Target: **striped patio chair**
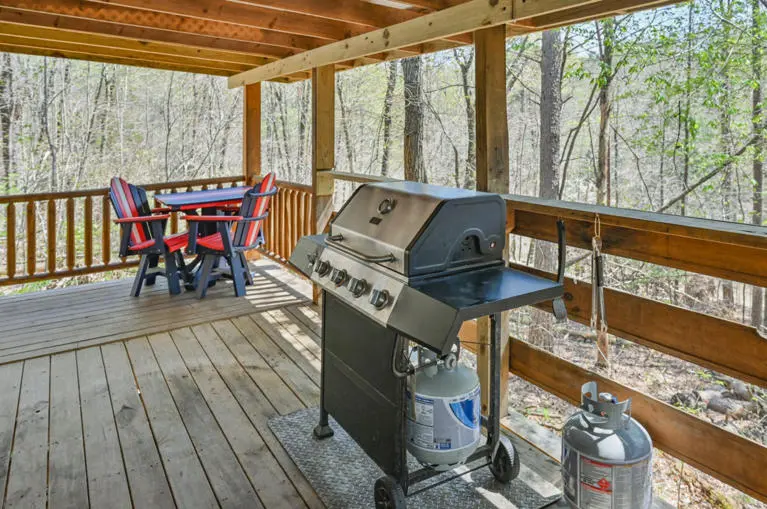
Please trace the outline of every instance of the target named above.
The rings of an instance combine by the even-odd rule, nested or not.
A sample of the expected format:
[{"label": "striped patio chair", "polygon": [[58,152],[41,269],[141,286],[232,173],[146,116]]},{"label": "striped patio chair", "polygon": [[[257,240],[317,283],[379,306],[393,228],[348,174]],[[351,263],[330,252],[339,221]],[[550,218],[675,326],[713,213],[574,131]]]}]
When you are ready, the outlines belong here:
[{"label": "striped patio chair", "polygon": [[[136,255],[140,256],[139,268],[130,294],[135,297],[139,297],[144,281],[149,286],[154,284],[157,276],[166,276],[170,295],[181,294],[181,278],[187,279],[186,267],[183,256],[183,250],[188,244],[188,232],[168,236],[164,235],[165,226],[170,216],[168,208],[151,209],[144,189],[130,184],[118,177],[111,179],[109,195],[117,217],[115,223],[121,225],[120,257]],[[164,263],[164,268],[158,268],[161,257]]]},{"label": "striped patio chair", "polygon": [[[184,216],[189,223],[189,249],[202,257],[202,265],[197,286],[197,297],[204,298],[211,280],[223,275],[231,277],[234,283],[235,296],[245,296],[245,286],[254,284],[245,254],[248,251],[254,249],[264,243],[262,228],[263,220],[267,217],[270,198],[277,193],[274,173],[268,173],[264,179],[245,194],[237,215],[231,216],[224,215],[210,216]],[[216,222],[216,233],[198,238],[199,225],[204,222]],[[214,270],[216,264],[221,257],[225,258],[229,265],[230,273]]]}]

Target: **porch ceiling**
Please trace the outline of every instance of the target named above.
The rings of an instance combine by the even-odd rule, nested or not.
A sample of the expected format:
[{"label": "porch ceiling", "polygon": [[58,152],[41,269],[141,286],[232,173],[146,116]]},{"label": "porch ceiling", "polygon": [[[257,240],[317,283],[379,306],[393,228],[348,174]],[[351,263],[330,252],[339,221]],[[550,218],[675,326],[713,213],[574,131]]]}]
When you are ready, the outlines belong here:
[{"label": "porch ceiling", "polygon": [[[468,2],[461,0],[0,0],[0,51],[70,58],[217,75],[232,76],[263,65],[336,42],[395,25]],[[514,0],[521,6],[516,9],[532,13],[509,27],[510,36],[644,8],[674,3],[679,0]],[[412,45],[334,63],[342,69],[451,48],[472,43],[471,31],[428,40],[415,38]],[[292,81],[307,78],[309,73],[302,71],[274,78],[280,81]],[[499,0],[486,0],[492,6]]]}]

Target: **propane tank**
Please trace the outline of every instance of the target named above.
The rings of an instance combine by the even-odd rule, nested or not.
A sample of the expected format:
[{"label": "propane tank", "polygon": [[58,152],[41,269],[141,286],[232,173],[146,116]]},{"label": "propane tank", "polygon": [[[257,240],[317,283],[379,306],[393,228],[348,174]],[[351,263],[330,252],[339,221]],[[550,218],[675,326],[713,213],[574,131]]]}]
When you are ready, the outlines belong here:
[{"label": "propane tank", "polygon": [[652,501],[652,441],[645,428],[630,416],[631,400],[620,402],[609,393],[598,393],[596,381],[582,385],[581,411],[575,414],[564,424],[562,446],[562,471],[565,498],[571,507],[582,509],[649,509]]},{"label": "propane tank", "polygon": [[418,355],[422,368],[410,377],[407,392],[408,413],[407,432],[407,447],[409,452],[421,463],[437,470],[449,470],[465,461],[477,448],[481,439],[480,426],[480,389],[479,378],[475,371],[463,366],[458,366],[456,356],[452,354],[439,361],[433,353],[419,348]]}]

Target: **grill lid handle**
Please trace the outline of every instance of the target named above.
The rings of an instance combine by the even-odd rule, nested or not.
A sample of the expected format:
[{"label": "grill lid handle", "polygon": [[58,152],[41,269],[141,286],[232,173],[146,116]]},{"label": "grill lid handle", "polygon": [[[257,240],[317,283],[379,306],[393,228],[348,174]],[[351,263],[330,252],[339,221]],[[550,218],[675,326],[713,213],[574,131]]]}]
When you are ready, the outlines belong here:
[{"label": "grill lid handle", "polygon": [[361,252],[348,246],[341,244],[344,239],[343,235],[331,235],[325,240],[338,249],[365,262],[372,263],[386,263],[395,261],[395,258],[393,254],[381,255],[369,255]]}]

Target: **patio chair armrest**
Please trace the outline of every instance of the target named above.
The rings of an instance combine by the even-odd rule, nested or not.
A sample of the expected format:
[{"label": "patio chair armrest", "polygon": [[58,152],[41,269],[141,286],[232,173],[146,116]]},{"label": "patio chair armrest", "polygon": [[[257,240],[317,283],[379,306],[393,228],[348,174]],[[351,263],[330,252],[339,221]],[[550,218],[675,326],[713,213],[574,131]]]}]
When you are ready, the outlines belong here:
[{"label": "patio chair armrest", "polygon": [[189,222],[225,222],[238,221],[244,219],[240,216],[201,216],[187,215],[181,218]]},{"label": "patio chair armrest", "polygon": [[258,192],[249,191],[246,193],[248,196],[257,197],[262,197],[271,196],[275,195],[278,191],[278,189],[275,185],[271,190],[264,192]]},{"label": "patio chair armrest", "polygon": [[238,217],[234,220],[238,221],[247,222],[251,222],[260,221],[266,219],[268,216],[268,212],[260,216],[254,217],[245,218],[243,217]]},{"label": "patio chair armrest", "polygon": [[166,214],[167,215],[149,216],[145,216],[125,218],[118,218],[114,220],[114,224],[126,224],[139,223],[159,221],[164,221],[170,218],[170,215]]}]

